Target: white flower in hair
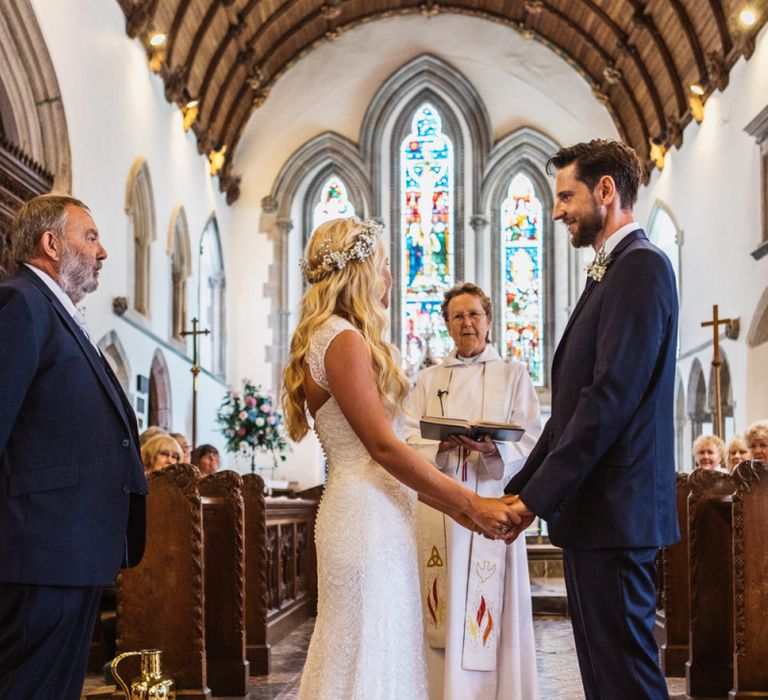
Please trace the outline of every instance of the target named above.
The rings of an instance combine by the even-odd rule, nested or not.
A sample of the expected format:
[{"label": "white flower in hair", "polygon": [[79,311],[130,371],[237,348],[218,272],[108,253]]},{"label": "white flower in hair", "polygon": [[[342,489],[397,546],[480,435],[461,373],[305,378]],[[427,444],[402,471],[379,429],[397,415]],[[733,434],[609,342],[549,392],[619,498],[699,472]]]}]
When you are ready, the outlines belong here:
[{"label": "white flower in hair", "polygon": [[323,253],[312,261],[303,260],[299,263],[305,278],[309,282],[314,282],[321,278],[317,273],[343,270],[350,261],[363,261],[372,254],[381,235],[384,227],[380,224],[373,220],[365,220],[353,229],[352,233],[359,232],[350,248],[346,250],[330,250],[330,242],[326,241],[323,247]]}]

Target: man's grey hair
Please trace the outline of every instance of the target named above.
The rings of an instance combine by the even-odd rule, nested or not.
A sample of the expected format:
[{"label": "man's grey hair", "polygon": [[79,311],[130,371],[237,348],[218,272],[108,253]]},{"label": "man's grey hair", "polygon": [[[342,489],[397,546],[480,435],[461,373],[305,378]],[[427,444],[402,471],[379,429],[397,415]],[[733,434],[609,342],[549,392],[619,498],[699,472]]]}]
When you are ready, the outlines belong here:
[{"label": "man's grey hair", "polygon": [[76,198],[65,195],[40,195],[23,204],[17,213],[13,221],[11,238],[14,258],[17,263],[27,262],[35,258],[39,253],[39,245],[42,235],[46,231],[51,231],[60,237],[64,237],[64,231],[67,221],[67,206],[76,206],[86,211],[90,211],[84,203]]}]

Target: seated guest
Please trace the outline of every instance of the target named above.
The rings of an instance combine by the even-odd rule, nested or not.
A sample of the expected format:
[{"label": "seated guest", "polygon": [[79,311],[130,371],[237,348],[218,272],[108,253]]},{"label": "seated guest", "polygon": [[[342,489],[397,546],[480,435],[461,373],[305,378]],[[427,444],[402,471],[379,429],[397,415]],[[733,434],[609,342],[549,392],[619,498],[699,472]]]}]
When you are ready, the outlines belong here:
[{"label": "seated guest", "polygon": [[182,451],[176,440],[166,434],[158,434],[148,440],[141,448],[141,456],[146,474],[157,471],[180,461],[182,455]]},{"label": "seated guest", "polygon": [[180,461],[186,464],[190,464],[191,457],[190,446],[188,441],[184,435],[179,433],[170,433],[170,436],[176,440],[180,447],[182,451],[182,456]]},{"label": "seated guest", "polygon": [[214,474],[220,468],[220,458],[218,450],[212,445],[206,443],[195,448],[191,454],[191,463],[198,468],[202,476]]},{"label": "seated guest", "polygon": [[167,431],[162,428],[158,426],[150,426],[140,434],[139,441],[140,439],[140,446],[142,446],[150,439],[158,435],[168,435]]},{"label": "seated guest", "polygon": [[748,447],[751,452],[751,459],[768,463],[768,419],[758,421],[749,426],[745,433],[745,437]]},{"label": "seated guest", "polygon": [[741,435],[735,435],[728,444],[727,449],[727,463],[728,469],[732,472],[735,467],[743,461],[751,460],[751,454],[745,438]]},{"label": "seated guest", "polygon": [[714,470],[728,473],[728,470],[723,466],[725,455],[725,445],[722,439],[714,435],[701,435],[694,441],[692,449],[697,468]]}]

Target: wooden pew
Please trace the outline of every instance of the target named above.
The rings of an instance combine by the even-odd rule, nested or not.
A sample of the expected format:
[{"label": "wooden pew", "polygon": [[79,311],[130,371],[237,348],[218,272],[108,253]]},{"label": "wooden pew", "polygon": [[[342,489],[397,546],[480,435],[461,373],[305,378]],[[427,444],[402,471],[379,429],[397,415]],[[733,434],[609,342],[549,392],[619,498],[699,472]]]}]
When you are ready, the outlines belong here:
[{"label": "wooden pew", "polygon": [[677,473],[676,478],[676,499],[678,519],[681,536],[680,542],[662,549],[662,603],[664,614],[665,640],[661,646],[661,667],[666,677],[681,677],[685,675],[685,668],[689,655],[689,581],[688,522],[688,500],[690,489],[688,473]]},{"label": "wooden pew", "polygon": [[734,700],[762,698],[768,698],[768,466],[761,462],[743,462],[734,469],[733,477],[737,487],[733,500],[734,588],[735,599],[734,622],[735,629],[734,672],[733,688],[728,696]]},{"label": "wooden pew", "polygon": [[316,563],[314,543],[314,526],[318,504],[314,500],[282,498],[271,498],[266,500],[267,606],[267,642],[272,645],[316,613],[317,596]]},{"label": "wooden pew", "polygon": [[[178,464],[149,475],[149,493],[147,499],[147,539],[144,557],[137,567],[122,571],[118,577],[117,636],[118,652],[155,648],[163,650],[162,670],[176,680],[177,698],[211,698],[206,666],[203,520],[203,506],[198,489],[199,473],[192,465]],[[138,675],[138,662],[131,668],[132,658],[121,664],[120,674],[129,679]]]},{"label": "wooden pew", "polygon": [[242,477],[245,520],[245,559],[246,611],[245,619],[246,631],[246,657],[249,663],[251,675],[265,675],[270,672],[271,658],[271,648],[267,641],[267,584],[266,509],[263,478],[256,474],[249,474]]},{"label": "wooden pew", "polygon": [[205,621],[205,646],[208,684],[215,696],[246,696],[249,664],[245,657],[244,512],[241,477],[233,471],[222,471],[201,479],[199,486],[203,510]]},{"label": "wooden pew", "polygon": [[733,670],[733,633],[732,544],[731,513],[734,484],[731,475],[711,470],[697,469],[689,476],[690,490],[688,505],[690,575],[690,622],[689,659],[686,665],[687,693],[695,697],[725,697],[732,688]]}]

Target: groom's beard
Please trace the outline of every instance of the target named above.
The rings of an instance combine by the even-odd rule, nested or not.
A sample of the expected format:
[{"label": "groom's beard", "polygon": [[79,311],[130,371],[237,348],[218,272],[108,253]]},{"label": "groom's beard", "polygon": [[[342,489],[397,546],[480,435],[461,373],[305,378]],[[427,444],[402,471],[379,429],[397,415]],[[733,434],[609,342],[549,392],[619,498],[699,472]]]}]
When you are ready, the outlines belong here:
[{"label": "groom's beard", "polygon": [[605,224],[605,215],[599,206],[595,205],[590,213],[584,214],[584,217],[576,220],[576,228],[571,234],[571,244],[576,248],[581,248],[593,246]]}]

